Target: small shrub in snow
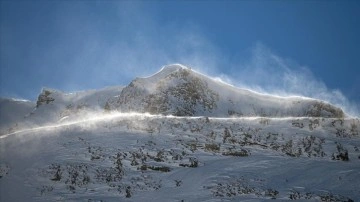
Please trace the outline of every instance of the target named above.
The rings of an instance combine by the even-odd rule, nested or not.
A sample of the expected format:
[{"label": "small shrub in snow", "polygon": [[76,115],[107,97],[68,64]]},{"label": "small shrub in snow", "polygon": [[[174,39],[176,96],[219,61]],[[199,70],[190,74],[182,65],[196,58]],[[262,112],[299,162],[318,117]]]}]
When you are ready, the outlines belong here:
[{"label": "small shrub in snow", "polygon": [[0,180],[3,176],[7,175],[10,169],[10,167],[8,165],[2,164],[0,166]]},{"label": "small shrub in snow", "polygon": [[279,193],[277,190],[273,189],[267,189],[265,192],[265,197],[271,197],[271,199],[276,199],[276,198]]},{"label": "small shrub in snow", "polygon": [[241,151],[232,151],[224,152],[223,155],[226,156],[231,156],[244,157],[249,156],[249,152],[247,150],[243,149],[239,150]]},{"label": "small shrub in snow", "polygon": [[130,198],[132,196],[131,192],[131,188],[132,187],[128,186],[126,188],[126,198]]},{"label": "small shrub in snow", "polygon": [[205,150],[207,151],[218,152],[220,150],[220,146],[218,144],[212,143],[210,144],[205,144]]},{"label": "small shrub in snow", "polygon": [[337,152],[333,153],[332,156],[332,160],[336,160],[349,161],[348,150],[347,150],[344,148],[343,147],[340,143],[336,143]]}]

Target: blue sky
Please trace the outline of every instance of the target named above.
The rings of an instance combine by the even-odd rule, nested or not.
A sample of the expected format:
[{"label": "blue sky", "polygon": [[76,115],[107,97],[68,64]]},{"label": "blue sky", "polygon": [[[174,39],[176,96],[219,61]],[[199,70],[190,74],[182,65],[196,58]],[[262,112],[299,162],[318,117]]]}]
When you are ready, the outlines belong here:
[{"label": "blue sky", "polygon": [[252,88],[260,91],[285,95],[302,95],[325,99],[355,112],[360,102],[360,3],[354,1],[171,1],[38,1],[1,1],[0,14],[0,65],[1,71],[0,96],[22,98],[34,100],[43,86],[68,91],[83,90],[115,85],[127,85],[134,77],[150,75],[168,63],[183,63],[210,75],[215,76],[239,86]]}]

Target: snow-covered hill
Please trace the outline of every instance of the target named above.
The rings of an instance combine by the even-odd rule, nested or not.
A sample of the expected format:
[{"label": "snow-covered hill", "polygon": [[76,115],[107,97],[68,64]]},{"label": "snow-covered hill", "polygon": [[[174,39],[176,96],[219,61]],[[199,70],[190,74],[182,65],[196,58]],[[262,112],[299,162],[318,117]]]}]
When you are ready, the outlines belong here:
[{"label": "snow-covered hill", "polygon": [[[189,68],[179,64],[164,66],[158,73],[146,78],[137,78],[125,87],[117,86],[97,90],[93,90],[70,93],[66,93],[45,87],[39,95],[35,105],[31,102],[21,102],[9,99],[0,103],[1,110],[5,110],[1,118],[5,120],[0,125],[0,135],[23,128],[36,127],[47,123],[62,122],[66,120],[76,119],[89,113],[108,111],[114,110],[122,112],[131,112],[183,116],[239,117],[259,116],[264,117],[323,117],[342,118],[346,116],[341,109],[323,101],[302,97],[282,97],[262,94],[249,90],[235,87],[199,73]],[[16,105],[20,107],[11,107]]]},{"label": "snow-covered hill", "polygon": [[163,68],[157,73],[147,78],[138,78],[125,87],[109,87],[104,89],[70,93],[44,88],[35,102],[7,99],[0,99],[0,201],[261,201],[277,199],[283,201],[293,200],[312,201],[359,201],[360,159],[360,119],[345,116],[342,110],[328,103],[310,98],[294,97],[287,98],[262,94],[228,85],[201,74],[181,65],[170,65]]},{"label": "snow-covered hill", "polygon": [[293,117],[333,117],[340,118],[345,116],[342,110],[325,102],[313,99],[300,97],[282,97],[260,94],[249,90],[237,88],[227,84],[220,82],[181,65],[176,64],[163,67],[159,72],[154,75],[147,78],[138,78],[132,81],[122,92],[115,108],[127,112],[148,112],[154,114],[158,114],[182,116],[214,116],[219,117],[242,116],[284,117],[292,116]]},{"label": "snow-covered hill", "polygon": [[96,119],[65,125],[50,126],[16,133],[0,139],[0,201],[234,201],[261,201],[275,199],[286,201],[294,199],[300,199],[308,201],[358,201],[360,194],[358,183],[360,178],[360,129],[360,121],[356,119],[306,118],[220,118],[163,116],[144,114],[107,114]]},{"label": "snow-covered hill", "polygon": [[0,99],[0,116],[1,120],[0,129],[0,136],[4,134],[25,128],[31,128],[47,124],[62,122],[65,120],[77,119],[85,114],[92,112],[102,112],[107,110],[110,102],[115,102],[120,94],[123,88],[122,86],[116,86],[112,87],[108,87],[103,89],[83,91],[71,93],[65,93],[58,90],[47,88],[43,88],[37,99],[36,103],[29,101],[25,101],[13,99]]}]

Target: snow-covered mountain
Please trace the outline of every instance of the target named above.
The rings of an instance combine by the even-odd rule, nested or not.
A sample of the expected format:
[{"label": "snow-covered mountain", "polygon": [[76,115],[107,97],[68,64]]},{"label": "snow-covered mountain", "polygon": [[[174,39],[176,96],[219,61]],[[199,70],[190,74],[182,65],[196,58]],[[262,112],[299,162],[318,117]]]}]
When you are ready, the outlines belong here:
[{"label": "snow-covered mountain", "polygon": [[[131,112],[183,116],[239,117],[257,116],[262,117],[324,117],[341,118],[346,116],[341,109],[323,101],[301,97],[283,97],[261,94],[245,89],[235,87],[199,73],[189,68],[179,64],[164,66],[158,73],[146,78],[137,78],[125,87],[119,86],[109,87],[98,90],[93,90],[70,93],[65,93],[58,90],[44,88],[39,95],[35,105],[30,102],[21,102],[34,109],[25,111],[20,108],[9,113],[5,111],[2,113],[4,117],[0,129],[1,134],[24,127],[37,126],[47,123],[63,121],[66,119],[76,118],[89,112],[99,112],[115,110],[122,112]],[[1,109],[6,110],[14,108],[6,105],[19,105],[19,101],[7,99],[7,102],[1,101]],[[13,121],[4,121],[13,119],[8,116],[17,117]]]},{"label": "snow-covered mountain", "polygon": [[249,90],[237,88],[208,77],[179,64],[164,66],[159,72],[154,75],[147,78],[138,78],[132,81],[122,92],[115,108],[127,112],[148,112],[154,114],[160,114],[182,116],[214,116],[218,117],[241,116],[283,117],[333,117],[340,118],[345,116],[342,110],[325,102],[309,98],[295,97],[281,97],[261,94]]},{"label": "snow-covered mountain", "polygon": [[66,93],[44,87],[36,102],[8,99],[0,99],[0,201],[257,201],[274,200],[287,201],[291,200],[312,201],[359,201],[360,159],[360,119],[349,117],[340,109],[323,101],[308,98],[296,97],[287,98],[262,94],[225,84],[181,65],[168,65],[152,76],[133,80],[128,86],[107,88],[73,93]]}]

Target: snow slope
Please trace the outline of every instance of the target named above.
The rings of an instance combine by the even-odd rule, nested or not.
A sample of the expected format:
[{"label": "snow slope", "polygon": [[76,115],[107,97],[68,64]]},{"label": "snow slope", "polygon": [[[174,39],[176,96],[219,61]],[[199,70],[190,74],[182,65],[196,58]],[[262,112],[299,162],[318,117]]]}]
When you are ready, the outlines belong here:
[{"label": "snow slope", "polygon": [[38,127],[47,124],[59,122],[63,122],[65,120],[77,119],[82,116],[86,115],[89,112],[102,112],[107,109],[106,105],[117,100],[117,97],[124,88],[120,86],[116,86],[112,87],[107,87],[103,89],[83,91],[71,93],[65,93],[55,89],[43,88],[36,102],[24,101],[12,99],[0,99],[0,116],[1,120],[0,129],[0,136],[13,131],[29,128]]},{"label": "snow slope", "polygon": [[14,99],[0,98],[0,131],[8,130],[6,131],[8,132],[13,130],[17,127],[17,123],[19,123],[23,122],[26,118],[31,113],[35,107],[35,103],[31,102],[32,101]]},{"label": "snow slope", "polygon": [[313,201],[359,201],[360,159],[360,119],[347,117],[340,109],[322,101],[299,97],[288,98],[266,95],[224,84],[181,65],[166,66],[157,73],[147,78],[137,78],[125,87],[109,87],[104,89],[70,93],[44,88],[40,94],[36,103],[9,99],[0,99],[1,120],[0,143],[0,201],[263,201],[276,199],[282,201],[294,200]]},{"label": "snow slope", "polygon": [[262,201],[276,199],[282,201],[297,199],[308,201],[358,201],[360,194],[358,183],[360,176],[360,130],[360,121],[355,119],[307,118],[227,118],[181,117],[140,114],[104,114],[102,118],[60,127],[45,128],[29,131],[16,133],[0,140],[0,176],[0,201],[231,201]]}]

